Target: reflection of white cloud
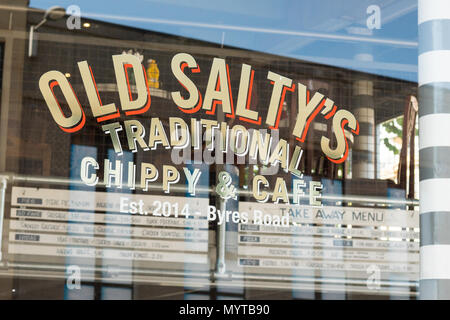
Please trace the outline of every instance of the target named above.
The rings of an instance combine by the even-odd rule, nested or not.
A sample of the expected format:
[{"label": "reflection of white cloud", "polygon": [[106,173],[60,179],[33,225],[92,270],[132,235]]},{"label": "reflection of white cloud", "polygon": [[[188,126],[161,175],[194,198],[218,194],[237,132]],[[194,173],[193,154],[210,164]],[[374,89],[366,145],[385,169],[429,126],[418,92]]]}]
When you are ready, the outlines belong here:
[{"label": "reflection of white cloud", "polygon": [[256,6],[254,1],[247,1],[235,0],[221,1],[219,6],[216,1],[204,0],[192,0],[188,1],[172,0],[145,0],[144,2],[150,3],[152,5],[159,5],[172,6],[176,8],[175,10],[191,9],[206,10],[211,10],[218,11],[225,16],[224,13],[236,14],[238,12],[245,13],[246,16],[253,16],[271,19],[283,17],[285,7],[275,2],[265,1],[258,1]]},{"label": "reflection of white cloud", "polygon": [[369,28],[355,27],[350,27],[346,28],[346,30],[349,34],[353,34],[360,35],[370,36],[373,34],[372,30],[367,29]]},{"label": "reflection of white cloud", "polygon": [[374,43],[392,46],[403,47],[409,47],[414,48],[418,46],[417,41],[410,41],[394,39],[380,38],[372,38],[357,36],[344,35],[302,31],[287,30],[270,28],[266,28],[243,26],[195,22],[187,21],[162,19],[115,15],[94,13],[83,13],[84,17],[95,19],[102,19],[124,21],[144,22],[145,23],[162,24],[182,26],[187,26],[200,28],[228,30],[272,34],[286,35],[306,37],[316,39],[320,39],[356,42]]},{"label": "reflection of white cloud", "polygon": [[344,66],[348,68],[361,69],[382,70],[395,71],[406,72],[410,72],[417,73],[418,69],[417,65],[406,64],[396,63],[392,63],[372,61],[369,63],[366,61],[357,60],[340,58],[328,57],[306,56],[298,55],[293,56],[298,59],[329,65],[338,66]]}]

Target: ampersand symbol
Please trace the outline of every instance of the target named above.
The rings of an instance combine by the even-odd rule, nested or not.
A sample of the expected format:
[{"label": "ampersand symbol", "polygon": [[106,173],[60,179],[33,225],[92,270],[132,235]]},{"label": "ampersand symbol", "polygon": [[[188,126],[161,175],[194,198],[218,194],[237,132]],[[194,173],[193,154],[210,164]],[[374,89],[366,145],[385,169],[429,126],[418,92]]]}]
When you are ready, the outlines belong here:
[{"label": "ampersand symbol", "polygon": [[222,199],[226,200],[231,198],[236,199],[236,189],[235,187],[231,185],[232,181],[232,179],[229,173],[225,171],[221,171],[218,176],[219,182],[217,186],[216,187],[216,192]]}]

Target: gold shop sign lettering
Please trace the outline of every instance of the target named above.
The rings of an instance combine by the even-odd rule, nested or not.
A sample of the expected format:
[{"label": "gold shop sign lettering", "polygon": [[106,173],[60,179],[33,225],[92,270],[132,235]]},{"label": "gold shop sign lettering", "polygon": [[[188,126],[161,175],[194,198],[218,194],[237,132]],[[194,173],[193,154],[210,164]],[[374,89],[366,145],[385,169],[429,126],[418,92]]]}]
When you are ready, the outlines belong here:
[{"label": "gold shop sign lettering", "polygon": [[[327,120],[331,121],[335,144],[331,143],[331,137],[322,136],[320,141],[321,149],[330,161],[337,163],[343,163],[348,156],[349,147],[344,128],[355,135],[359,135],[359,125],[354,115],[347,110],[337,107],[331,99],[318,92],[312,94],[302,83],[294,83],[292,79],[270,71],[266,75],[272,86],[272,92],[267,111],[264,117],[256,110],[251,110],[252,89],[255,70],[250,65],[242,64],[239,87],[235,100],[230,85],[230,68],[224,59],[214,57],[205,92],[201,92],[192,78],[194,74],[202,72],[194,57],[187,53],[179,53],[173,56],[170,67],[173,75],[180,84],[180,91],[171,92],[170,95],[175,105],[181,112],[192,116],[201,109],[208,115],[214,116],[218,105],[227,117],[261,126],[271,129],[278,129],[284,100],[287,92],[298,95],[298,110],[292,132],[296,140],[303,143],[311,123],[319,113]],[[99,94],[92,69],[86,60],[77,63],[93,117],[100,123],[118,118],[123,114],[127,117],[147,112],[152,104],[149,85],[155,79],[147,79],[147,73],[139,58],[130,54],[112,55],[113,64],[120,101],[120,108],[114,103],[103,103]],[[68,79],[60,71],[52,70],[40,76],[39,87],[54,120],[63,132],[73,133],[81,130],[85,124],[86,118],[85,111],[81,105]],[[143,149],[154,147],[159,143],[165,147],[182,146],[184,141],[171,136],[171,142],[165,137],[152,137],[154,131],[150,130],[150,143],[153,139],[154,146],[142,143],[143,139],[138,137],[135,131],[141,131],[138,120],[128,124],[131,128],[130,133]],[[213,120],[201,119],[190,126],[191,142],[193,146],[198,139],[192,135],[201,135],[201,130],[196,130],[194,126],[199,123],[209,129],[219,126],[221,131],[227,133],[228,127]],[[64,115],[54,91],[55,87],[59,87],[70,110],[70,115]],[[180,118],[169,118],[174,125],[180,127],[189,126]],[[246,128],[238,124],[231,129],[231,134],[238,134]],[[152,129],[161,131],[159,120],[152,118]],[[136,94],[131,95],[130,82],[136,87]],[[280,152],[289,146],[284,146],[280,139]],[[120,151],[115,144],[116,153]],[[302,149],[296,145],[297,150]],[[260,136],[254,139],[264,138]],[[154,65],[152,71],[156,70]]]}]

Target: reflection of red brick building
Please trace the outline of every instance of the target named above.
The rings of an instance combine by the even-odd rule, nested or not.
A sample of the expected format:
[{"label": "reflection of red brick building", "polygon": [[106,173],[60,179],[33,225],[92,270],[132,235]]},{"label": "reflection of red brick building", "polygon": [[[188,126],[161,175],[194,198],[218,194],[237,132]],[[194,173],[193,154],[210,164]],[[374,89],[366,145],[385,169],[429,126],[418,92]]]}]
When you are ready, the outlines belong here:
[{"label": "reflection of red brick building", "polygon": [[[170,99],[169,92],[178,90],[179,85],[172,75],[170,69],[170,60],[175,53],[185,51],[191,53],[196,59],[201,67],[201,73],[193,77],[202,93],[205,89],[210,65],[213,57],[222,55],[230,66],[231,86],[236,100],[241,63],[251,64],[255,71],[255,81],[251,108],[257,109],[261,114],[265,114],[271,92],[270,82],[265,78],[268,70],[290,77],[294,80],[306,84],[311,91],[319,90],[335,100],[336,105],[354,111],[356,101],[352,97],[352,80],[365,74],[262,54],[251,53],[233,48],[217,48],[207,43],[139,30],[91,20],[91,27],[87,29],[67,31],[64,27],[64,21],[47,22],[39,31],[39,43],[37,57],[28,58],[23,49],[23,72],[27,74],[23,79],[22,94],[18,94],[23,101],[22,114],[27,113],[28,117],[22,117],[20,134],[22,143],[44,143],[53,138],[52,146],[63,143],[62,139],[70,139],[66,143],[89,144],[108,147],[109,143],[98,129],[98,124],[92,121],[88,112],[88,121],[82,133],[70,136],[61,134],[51,119],[37,87],[37,81],[42,74],[49,70],[58,70],[69,75],[69,79],[82,105],[88,106],[76,63],[85,60],[91,65],[102,99],[105,103],[114,102],[118,103],[111,56],[131,49],[142,56],[144,64],[150,59],[154,59],[159,69],[159,80],[162,90],[152,89],[152,106],[150,112],[144,116],[140,116],[145,123],[149,117],[157,116],[163,119],[169,116],[183,116]],[[318,116],[303,148],[305,155],[301,167],[307,173],[335,179],[345,179],[345,175],[339,176],[337,172],[345,172],[326,160],[318,145],[321,134],[330,130],[330,123]],[[414,92],[414,86],[406,82],[385,78],[374,78],[374,102],[377,108],[376,123],[402,113],[401,109],[394,106],[406,95]],[[280,137],[288,137],[292,128],[296,106],[296,94],[287,94],[280,121]],[[68,158],[62,146],[51,152],[52,163],[51,168],[53,176],[66,176]],[[16,161],[9,161],[9,167],[5,170],[20,173],[33,174],[32,164],[14,169]],[[37,23],[42,13],[28,13],[28,26]],[[22,148],[22,156],[26,156],[27,148]],[[354,149],[352,156],[356,160],[358,153]],[[15,86],[16,90],[11,93],[18,93],[20,86]],[[110,35],[109,39],[102,38],[105,33]],[[241,123],[245,126],[252,127],[250,123]],[[36,170],[35,174],[42,174]]]}]

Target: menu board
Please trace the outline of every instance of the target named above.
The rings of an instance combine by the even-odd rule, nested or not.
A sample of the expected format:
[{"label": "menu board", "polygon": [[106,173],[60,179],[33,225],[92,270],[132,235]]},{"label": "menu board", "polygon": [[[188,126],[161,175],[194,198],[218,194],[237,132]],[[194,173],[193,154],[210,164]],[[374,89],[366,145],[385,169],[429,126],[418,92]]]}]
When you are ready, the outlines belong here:
[{"label": "menu board", "polygon": [[[419,212],[396,209],[322,206],[322,207],[244,202],[239,202],[239,210],[250,213],[250,221],[255,222],[254,217],[259,216],[259,223],[239,224],[238,235],[238,265],[246,275],[255,274],[276,276],[283,275],[314,275],[317,279],[330,277],[346,279],[367,279],[371,269],[377,269],[381,280],[399,279],[414,282],[419,278]],[[288,226],[265,224],[262,218],[266,215],[288,217],[291,222]]]},{"label": "menu board", "polygon": [[[95,266],[104,265],[103,261],[121,261],[130,268],[179,270],[184,272],[192,266],[198,266],[197,270],[209,270],[215,266],[214,256],[208,249],[216,249],[213,237],[209,237],[208,198],[197,198],[37,188],[13,187],[12,193],[7,251],[9,261],[56,264],[64,264],[87,260],[94,261]],[[322,207],[244,202],[239,202],[239,212],[248,212],[249,220],[238,224],[237,247],[233,251],[237,270],[228,269],[235,276],[240,272],[244,278],[255,279],[270,277],[293,280],[307,276],[324,281],[332,279],[341,279],[344,284],[352,278],[364,283],[371,269],[379,269],[379,280],[388,284],[393,281],[403,281],[412,285],[417,281],[419,272],[419,225],[418,212],[397,209],[346,207]],[[289,225],[273,225],[274,216],[288,217]],[[131,204],[141,202],[141,208],[134,213],[124,212],[124,208],[133,208]],[[272,218],[263,220],[267,214]],[[259,223],[254,219],[259,216]]]},{"label": "menu board", "polygon": [[184,264],[208,265],[208,223],[205,210],[209,199],[197,198],[86,191],[19,187],[12,187],[12,195],[7,253],[17,262],[21,260],[54,263],[56,257],[64,258],[71,257],[90,259],[130,260],[137,263],[163,262],[171,268],[184,268]]}]

